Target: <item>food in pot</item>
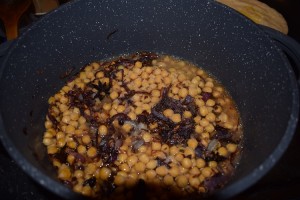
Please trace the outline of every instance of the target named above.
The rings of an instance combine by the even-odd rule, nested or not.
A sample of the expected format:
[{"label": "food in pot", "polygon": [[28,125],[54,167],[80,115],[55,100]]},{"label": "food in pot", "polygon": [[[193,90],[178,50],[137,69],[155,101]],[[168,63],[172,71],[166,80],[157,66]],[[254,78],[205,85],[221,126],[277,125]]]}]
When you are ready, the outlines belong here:
[{"label": "food in pot", "polygon": [[93,62],[85,67],[56,94],[49,98],[49,108],[45,124],[46,129],[43,140],[52,163],[57,169],[58,178],[75,191],[87,196],[113,198],[119,199],[135,197],[140,194],[147,198],[155,196],[162,197],[169,197],[173,195],[177,198],[189,195],[205,195],[223,186],[233,174],[240,153],[242,133],[238,112],[234,103],[225,89],[213,78],[203,70],[188,62],[169,56],[144,52],[140,52],[133,55],[120,57],[109,61]]},{"label": "food in pot", "polygon": [[277,11],[266,4],[257,0],[215,0],[226,5],[236,10],[247,17],[255,22],[255,23],[270,27],[271,28],[275,29],[285,34],[289,33],[288,32],[288,26],[286,21],[282,15]]}]

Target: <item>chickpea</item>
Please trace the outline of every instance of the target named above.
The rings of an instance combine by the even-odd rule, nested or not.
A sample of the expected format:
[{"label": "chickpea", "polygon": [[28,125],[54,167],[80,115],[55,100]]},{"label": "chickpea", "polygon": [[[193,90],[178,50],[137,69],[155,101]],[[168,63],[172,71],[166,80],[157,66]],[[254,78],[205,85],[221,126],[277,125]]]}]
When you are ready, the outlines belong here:
[{"label": "chickpea", "polygon": [[196,105],[199,107],[206,105],[205,104],[205,102],[201,99],[196,98],[195,101]]},{"label": "chickpea", "polygon": [[196,161],[196,166],[200,169],[204,167],[205,167],[206,163],[202,158],[198,158]]},{"label": "chickpea", "polygon": [[212,168],[216,168],[218,164],[217,163],[216,161],[210,161],[208,164],[208,166]]},{"label": "chickpea", "polygon": [[112,91],[110,94],[110,98],[113,100],[117,98],[119,95],[116,91]]},{"label": "chickpea", "polygon": [[119,164],[119,169],[122,171],[126,172],[130,172],[130,168],[129,168],[128,164],[124,163],[120,165]]},{"label": "chickpea", "polygon": [[169,149],[170,155],[176,155],[179,151],[178,147],[176,146],[171,146]]},{"label": "chickpea", "polygon": [[231,129],[233,129],[234,126],[232,126],[234,125],[228,122],[225,122],[224,124],[224,128]]},{"label": "chickpea", "polygon": [[142,79],[139,77],[137,78],[133,81],[134,86],[137,88],[138,88],[142,86]]},{"label": "chickpea", "polygon": [[208,113],[205,118],[210,122],[214,122],[216,119],[216,117],[214,113]]},{"label": "chickpea", "polygon": [[203,117],[207,115],[208,115],[208,110],[206,106],[200,106],[199,111],[202,117],[203,115]]},{"label": "chickpea", "polygon": [[199,178],[195,178],[191,177],[189,179],[189,183],[192,187],[197,188],[199,187],[200,183],[200,182]]},{"label": "chickpea", "polygon": [[202,92],[212,93],[212,88],[210,87],[205,86],[202,90],[204,91]]},{"label": "chickpea", "polygon": [[137,79],[138,75],[139,74],[135,72],[131,72],[129,76],[130,79],[133,80]]},{"label": "chickpea", "polygon": [[135,63],[135,67],[140,68],[142,67],[142,62],[138,61],[136,62]]},{"label": "chickpea", "polygon": [[179,74],[178,79],[181,83],[182,82],[186,80],[188,78],[183,74]]},{"label": "chickpea", "polygon": [[162,151],[155,151],[152,156],[156,158],[165,159],[166,159],[166,154]]},{"label": "chickpea", "polygon": [[197,147],[198,143],[198,141],[194,138],[190,138],[192,139],[189,139],[187,143],[190,148],[195,149]]},{"label": "chickpea", "polygon": [[118,156],[117,160],[121,163],[125,162],[127,158],[128,157],[126,153],[120,153]]},{"label": "chickpea", "polygon": [[91,141],[91,139],[89,135],[86,135],[82,136],[82,142],[85,144],[89,144]]},{"label": "chickpea", "polygon": [[175,123],[177,123],[181,122],[181,115],[179,114],[175,114],[171,116],[171,120]]},{"label": "chickpea", "polygon": [[169,77],[164,77],[164,82],[166,86],[170,85],[172,82],[171,78]]},{"label": "chickpea", "polygon": [[237,145],[232,143],[230,143],[226,145],[227,150],[231,153],[232,153],[236,152],[237,148]]},{"label": "chickpea", "polygon": [[[146,112],[150,112],[151,108],[151,106],[150,105],[146,103],[147,104],[143,104],[142,107],[142,109],[148,111]],[[149,100],[150,100],[150,99],[149,98]]]},{"label": "chickpea", "polygon": [[90,186],[88,185],[84,186],[83,185],[81,193],[86,196],[90,196],[92,192],[92,190]]},{"label": "chickpea", "polygon": [[204,139],[209,139],[209,133],[208,132],[204,132],[201,134],[201,138]]},{"label": "chickpea", "polygon": [[169,72],[163,69],[162,68],[161,75],[165,78],[169,76]]},{"label": "chickpea", "polygon": [[87,152],[87,156],[91,158],[95,157],[97,154],[97,149],[94,147],[90,147]]},{"label": "chickpea", "polygon": [[48,129],[52,128],[53,125],[52,122],[47,119],[47,120],[44,125],[46,129]]},{"label": "chickpea", "polygon": [[86,152],[86,147],[82,145],[79,145],[77,148],[77,152],[81,154],[85,154]]},{"label": "chickpea", "polygon": [[135,114],[138,115],[142,113],[143,111],[144,110],[140,107],[136,107],[135,110]]},{"label": "chickpea", "polygon": [[100,125],[98,129],[98,133],[101,135],[106,135],[108,132],[108,130],[106,126],[104,125]]},{"label": "chickpea", "polygon": [[212,171],[210,167],[206,167],[201,170],[203,171],[201,171],[203,176],[209,178],[207,177],[211,177],[212,173]]},{"label": "chickpea", "polygon": [[[75,112],[74,112],[70,114],[70,119],[74,121],[78,121],[79,117],[79,113]],[[74,108],[74,110],[75,110],[75,109]]]},{"label": "chickpea", "polygon": [[104,72],[102,71],[100,71],[96,73],[96,77],[99,78],[103,78],[104,76]]},{"label": "chickpea", "polygon": [[110,116],[113,116],[117,114],[117,111],[115,109],[111,109],[109,113]]},{"label": "chickpea", "polygon": [[212,133],[215,129],[213,125],[211,124],[210,124],[206,126],[205,129],[208,133]]},{"label": "chickpea", "polygon": [[138,160],[138,159],[136,155],[132,155],[128,157],[127,162],[129,166],[133,166]]},{"label": "chickpea", "polygon": [[198,93],[198,92],[197,88],[193,87],[189,87],[188,92],[189,95],[193,97],[195,97]]},{"label": "chickpea", "polygon": [[174,113],[174,111],[170,109],[167,109],[163,111],[163,114],[167,117],[172,117]]},{"label": "chickpea", "polygon": [[75,130],[75,127],[71,125],[68,125],[66,128],[65,132],[69,134],[74,134]]},{"label": "chickpea", "polygon": [[66,115],[65,117],[64,115],[61,121],[67,124],[69,124],[69,123],[71,119],[69,115]]},{"label": "chickpea", "polygon": [[155,78],[155,83],[159,84],[158,85],[162,83],[162,76],[161,75],[157,75]]},{"label": "chickpea", "polygon": [[[76,129],[78,126],[78,122],[76,121],[71,121],[70,120],[69,125],[74,127]],[[76,131],[75,129],[74,133]]]},{"label": "chickpea", "polygon": [[60,168],[62,164],[57,160],[54,160],[53,162],[53,166],[57,168]]},{"label": "chickpea", "polygon": [[[77,143],[74,141],[69,141],[68,143],[67,141],[67,146],[71,148],[71,149],[75,149],[77,147]],[[49,152],[48,151],[48,153],[49,153]]]},{"label": "chickpea", "polygon": [[85,173],[81,170],[77,170],[74,172],[74,176],[77,178],[83,178],[84,174]]},{"label": "chickpea", "polygon": [[75,160],[75,157],[73,155],[69,154],[67,157],[67,162],[71,164],[73,164]]},{"label": "chickpea", "polygon": [[180,153],[179,153],[175,155],[175,159],[179,162],[181,162],[183,160],[184,156]]},{"label": "chickpea", "polygon": [[48,146],[55,143],[55,139],[48,138],[44,138],[43,140],[43,144],[47,146]]},{"label": "chickpea", "polygon": [[137,117],[135,113],[133,112],[131,112],[127,114],[130,119],[132,120],[136,120],[136,116]]},{"label": "chickpea", "polygon": [[143,145],[138,148],[138,152],[143,153],[147,152],[148,149],[147,146]]},{"label": "chickpea", "polygon": [[129,174],[123,171],[119,171],[118,170],[117,175],[124,177],[128,177],[129,175]]},{"label": "chickpea", "polygon": [[194,119],[195,123],[199,124],[201,120],[201,117],[199,116],[198,116],[194,117]]},{"label": "chickpea", "polygon": [[185,117],[183,118],[188,118],[192,117],[192,113],[189,111],[184,111],[183,116]]},{"label": "chickpea", "polygon": [[84,172],[86,175],[90,175],[94,173],[95,173],[95,172],[97,168],[95,164],[91,163],[89,163],[85,168]]},{"label": "chickpea", "polygon": [[194,149],[193,149],[189,147],[185,148],[184,152],[184,156],[187,157],[195,158],[193,157],[195,157],[195,153]]},{"label": "chickpea", "polygon": [[195,127],[195,132],[199,134],[203,133],[204,129],[203,130],[203,126],[197,125]]},{"label": "chickpea", "polygon": [[200,125],[204,127],[208,126],[209,125],[209,121],[207,119],[203,118],[200,122]]},{"label": "chickpea", "polygon": [[110,169],[106,167],[102,167],[100,170],[100,174],[99,175],[102,180],[106,180],[110,177],[111,173],[111,170]]},{"label": "chickpea", "polygon": [[79,124],[85,124],[86,123],[86,119],[82,116],[80,116],[78,120]]},{"label": "chickpea", "polygon": [[143,172],[145,169],[146,168],[145,163],[141,162],[137,162],[134,166],[135,170],[138,172]]},{"label": "chickpea", "polygon": [[185,188],[188,184],[188,180],[186,176],[184,175],[179,175],[176,179],[176,181],[177,185],[181,188]]},{"label": "chickpea", "polygon": [[177,166],[173,166],[169,171],[169,174],[174,177],[177,177],[178,176],[180,172],[178,167]]},{"label": "chickpea", "polygon": [[163,180],[164,184],[168,186],[173,185],[174,181],[173,177],[171,175],[167,175],[165,176],[164,176]]},{"label": "chickpea", "polygon": [[183,167],[188,169],[191,168],[192,164],[192,161],[188,158],[184,158],[181,162],[181,163]]},{"label": "chickpea", "polygon": [[151,99],[151,103],[154,104],[158,103],[160,99],[159,97],[152,97]]},{"label": "chickpea", "polygon": [[131,131],[132,127],[132,125],[128,123],[125,123],[122,127],[123,130],[127,133],[129,133]]},{"label": "chickpea", "polygon": [[225,113],[221,113],[219,116],[219,120],[224,123],[227,122],[228,118],[227,114]]},{"label": "chickpea", "polygon": [[146,164],[146,168],[149,169],[155,169],[157,165],[157,161],[155,160],[151,160]]},{"label": "chickpea", "polygon": [[221,156],[227,157],[228,153],[227,149],[224,147],[220,147],[218,150],[218,154]]},{"label": "chickpea", "polygon": [[116,175],[114,179],[114,184],[118,186],[120,186],[124,184],[126,179],[124,176]]},{"label": "chickpea", "polygon": [[206,101],[206,105],[212,107],[215,105],[215,101],[211,99],[209,99]]},{"label": "chickpea", "polygon": [[123,105],[119,105],[116,110],[118,113],[123,113],[125,109],[125,106]]},{"label": "chickpea", "polygon": [[144,69],[148,74],[152,73],[153,69],[152,67],[144,67]]},{"label": "chickpea", "polygon": [[205,86],[208,87],[213,88],[214,87],[214,83],[212,81],[214,80],[210,79],[206,79],[207,83],[206,81]]},{"label": "chickpea", "polygon": [[157,151],[161,149],[161,143],[157,142],[152,142],[152,150]]},{"label": "chickpea", "polygon": [[152,140],[152,136],[149,132],[145,132],[142,137],[145,142],[150,142]]},{"label": "chickpea", "polygon": [[155,178],[157,174],[156,174],[155,170],[151,169],[153,170],[147,170],[146,173],[146,177],[150,180],[154,179]]},{"label": "chickpea", "polygon": [[72,174],[71,175],[71,171],[70,169],[67,165],[63,164],[62,164],[58,171],[58,178],[64,180],[68,180],[70,179]]},{"label": "chickpea", "polygon": [[178,91],[178,95],[183,98],[185,98],[188,94],[188,90],[186,88],[182,88]]},{"label": "chickpea", "polygon": [[150,159],[147,154],[143,153],[139,156],[139,160],[144,163],[146,164],[149,163]]},{"label": "chickpea", "polygon": [[165,176],[168,172],[168,170],[166,166],[162,165],[162,166],[157,167],[155,171],[156,171],[156,173],[160,176]]},{"label": "chickpea", "polygon": [[161,73],[161,69],[159,68],[155,68],[154,71],[154,75],[160,75]]},{"label": "chickpea", "polygon": [[198,167],[193,167],[190,171],[191,175],[199,175],[200,173],[200,171]]},{"label": "chickpea", "polygon": [[[53,129],[51,129],[49,130],[45,133],[44,138],[52,139],[51,138],[55,135],[51,132],[53,131],[49,131]],[[63,133],[62,136],[62,137],[57,138],[57,139],[65,137],[65,135],[62,131],[61,133]]]},{"label": "chickpea", "polygon": [[219,98],[221,95],[222,94],[218,91],[213,91],[212,95],[213,95],[214,98]]},{"label": "chickpea", "polygon": [[174,95],[178,94],[179,90],[179,88],[175,86],[174,85],[171,89],[171,91]]}]

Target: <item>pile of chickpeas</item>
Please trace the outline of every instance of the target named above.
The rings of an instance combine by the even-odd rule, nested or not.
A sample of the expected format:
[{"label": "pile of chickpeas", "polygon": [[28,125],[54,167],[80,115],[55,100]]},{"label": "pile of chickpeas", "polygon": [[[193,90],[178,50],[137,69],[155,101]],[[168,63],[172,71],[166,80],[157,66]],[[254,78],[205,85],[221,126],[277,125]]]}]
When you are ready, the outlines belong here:
[{"label": "pile of chickpeas", "polygon": [[[76,192],[92,197],[103,197],[121,199],[133,197],[135,193],[131,190],[143,181],[147,186],[146,197],[167,198],[168,191],[178,197],[194,193],[202,195],[210,191],[205,184],[216,175],[221,173],[226,175],[232,173],[231,169],[235,167],[232,158],[237,155],[240,147],[239,140],[230,139],[226,142],[213,139],[216,132],[216,126],[222,127],[232,134],[232,138],[241,138],[241,128],[238,112],[234,103],[223,87],[203,70],[185,61],[164,55],[152,60],[150,65],[137,60],[130,66],[119,65],[113,80],[105,75],[104,67],[109,67],[109,62],[94,62],[86,66],[73,80],[68,82],[61,90],[49,99],[49,110],[45,123],[46,130],[44,134],[43,141],[53,165],[57,168],[58,178]],[[152,108],[159,103],[162,97],[162,90],[168,88],[168,97],[182,101],[188,96],[192,97],[197,109],[197,115],[193,116],[189,110],[179,114],[168,108],[160,112],[175,124],[180,124],[184,119],[192,118],[194,123],[193,134],[182,143],[178,144],[169,144],[162,141],[159,134],[153,131],[157,128],[158,123],[144,124],[137,122],[137,117],[143,113],[151,114]],[[112,126],[121,132],[124,138],[118,150],[117,158],[111,163],[107,163],[102,159],[98,146],[105,137],[112,134],[106,122],[121,113],[126,114],[129,119],[121,123],[116,119],[112,122]],[[83,107],[77,107],[71,104],[70,92],[76,90],[85,91],[91,84],[100,84],[110,87],[108,93],[99,98],[93,99],[93,108]],[[223,158],[222,160],[208,160],[198,155],[196,149],[199,145],[204,148]],[[128,89],[132,91],[139,91],[125,101],[120,100],[128,93]],[[108,182],[111,190],[109,194],[103,189]],[[204,94],[210,94],[208,99],[203,98]],[[139,145],[135,146],[138,138]],[[96,91],[90,87],[91,91]],[[83,94],[80,98],[84,98]]]}]

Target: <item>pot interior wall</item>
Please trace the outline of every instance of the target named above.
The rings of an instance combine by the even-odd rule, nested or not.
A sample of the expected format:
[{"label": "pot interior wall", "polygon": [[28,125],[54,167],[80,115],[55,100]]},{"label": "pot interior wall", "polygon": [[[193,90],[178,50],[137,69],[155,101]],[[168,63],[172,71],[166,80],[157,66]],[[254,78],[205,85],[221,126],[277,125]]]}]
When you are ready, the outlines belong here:
[{"label": "pot interior wall", "polygon": [[202,67],[218,79],[230,92],[238,106],[244,128],[244,149],[238,170],[232,182],[246,176],[259,166],[277,147],[287,128],[293,102],[293,88],[291,87],[290,72],[285,65],[281,56],[259,29],[237,14],[225,9],[210,1],[193,1],[189,3],[182,1],[114,1],[78,1],[50,14],[27,31],[16,43],[12,49],[3,70],[0,88],[1,92],[1,110],[4,124],[7,135],[19,151],[34,167],[51,176],[56,177],[45,155],[46,151],[41,143],[44,129],[43,125],[47,108],[47,99],[65,84],[66,79],[59,78],[62,74],[74,68],[78,71],[83,65],[92,61],[104,59],[122,54],[145,50],[174,55],[192,62]]}]

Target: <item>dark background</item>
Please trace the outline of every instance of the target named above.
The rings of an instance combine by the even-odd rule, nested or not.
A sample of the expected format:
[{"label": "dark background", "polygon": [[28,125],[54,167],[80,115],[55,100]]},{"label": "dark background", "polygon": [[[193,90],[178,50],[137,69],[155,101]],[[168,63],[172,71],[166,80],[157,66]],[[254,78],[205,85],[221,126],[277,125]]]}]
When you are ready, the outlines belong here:
[{"label": "dark background", "polygon": [[[242,199],[249,200],[268,199],[273,200],[282,199],[293,200],[300,199],[300,139],[299,126],[289,147],[283,156],[271,171],[257,183],[233,199],[236,200]],[[9,156],[1,144],[0,145],[0,199],[45,200],[60,199],[37,184],[24,173]],[[289,36],[300,42],[300,0],[261,0],[277,10],[284,16],[288,23],[289,27]],[[24,14],[20,21],[21,32],[26,26],[41,18],[34,15],[34,9],[32,5]],[[2,49],[6,41],[4,36],[3,26],[0,21],[0,42]],[[62,4],[67,0],[63,0],[59,2]],[[1,63],[1,54],[0,50],[0,65]]]}]

